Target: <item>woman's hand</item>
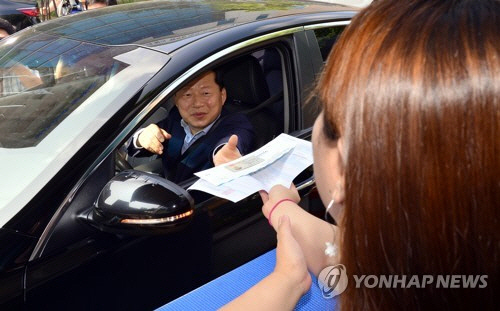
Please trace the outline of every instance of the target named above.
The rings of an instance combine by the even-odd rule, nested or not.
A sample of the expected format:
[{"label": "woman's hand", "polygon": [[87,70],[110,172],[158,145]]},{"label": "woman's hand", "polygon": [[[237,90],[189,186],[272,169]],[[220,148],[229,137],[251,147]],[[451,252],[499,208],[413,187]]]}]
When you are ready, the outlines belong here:
[{"label": "woman's hand", "polygon": [[291,228],[290,220],[288,216],[281,216],[277,228],[277,233],[278,243],[276,253],[276,265],[274,271],[243,294],[223,307],[221,310],[293,310],[299,300],[310,288],[312,281],[311,277],[307,269],[306,260],[303,252],[299,244],[293,235]]},{"label": "woman's hand", "polygon": [[289,216],[284,215],[279,218],[277,237],[278,241],[276,255],[277,253],[276,264],[274,273],[293,288],[299,290],[300,294],[301,295],[305,294],[311,286],[312,280],[307,268],[306,260],[303,252],[299,244],[294,237],[292,231]]},{"label": "woman's hand", "polygon": [[289,189],[281,185],[277,185],[273,186],[269,192],[261,191],[259,192],[261,196],[262,200],[264,204],[262,208],[263,213],[267,218],[271,210],[276,203],[283,199],[289,199],[296,203],[300,202],[300,197],[298,191],[293,183]]}]

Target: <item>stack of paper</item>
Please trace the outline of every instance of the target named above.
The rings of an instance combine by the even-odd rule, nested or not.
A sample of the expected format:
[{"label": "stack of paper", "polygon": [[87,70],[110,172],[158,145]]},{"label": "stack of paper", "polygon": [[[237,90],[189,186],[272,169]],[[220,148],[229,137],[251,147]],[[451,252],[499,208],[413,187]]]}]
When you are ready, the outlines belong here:
[{"label": "stack of paper", "polygon": [[260,190],[268,191],[275,185],[280,184],[284,186],[289,187],[296,176],[305,169],[311,165],[313,161],[312,152],[312,146],[310,142],[290,136],[286,134],[282,134],[275,139],[259,149],[243,157],[225,164],[203,171],[194,174],[201,178],[187,190],[199,190],[236,202]]}]

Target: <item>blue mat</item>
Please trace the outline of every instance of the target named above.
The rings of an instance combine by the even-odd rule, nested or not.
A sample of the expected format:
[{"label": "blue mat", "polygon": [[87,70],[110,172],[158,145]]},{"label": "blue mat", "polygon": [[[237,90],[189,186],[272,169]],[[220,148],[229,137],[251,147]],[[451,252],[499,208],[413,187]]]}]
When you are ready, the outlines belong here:
[{"label": "blue mat", "polygon": [[[273,271],[275,265],[276,251],[273,250],[224,275],[161,307],[157,310],[163,311],[180,310],[178,311],[193,310],[216,310],[243,293],[261,280]],[[311,288],[299,301],[295,310],[332,310],[336,309],[336,299],[324,299],[318,286],[316,277],[311,275],[313,280]]]}]

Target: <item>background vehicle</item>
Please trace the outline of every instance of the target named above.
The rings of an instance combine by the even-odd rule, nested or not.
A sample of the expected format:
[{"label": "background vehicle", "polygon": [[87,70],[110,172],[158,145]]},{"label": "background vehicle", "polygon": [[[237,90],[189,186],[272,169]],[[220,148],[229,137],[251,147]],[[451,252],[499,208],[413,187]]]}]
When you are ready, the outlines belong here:
[{"label": "background vehicle", "polygon": [[39,23],[38,15],[38,11],[36,7],[36,0],[0,0],[0,17],[10,22],[16,29],[18,31],[34,24]]},{"label": "background vehicle", "polygon": [[[149,309],[157,307],[275,247],[275,234],[262,215],[258,193],[236,204],[202,193],[185,191],[197,178],[174,184],[157,176],[154,161],[143,163],[125,157],[121,151],[133,133],[139,128],[164,115],[172,107],[171,96],[193,77],[207,69],[219,67],[224,69],[230,109],[247,113],[256,128],[260,146],[282,132],[306,139],[310,138],[312,124],[318,112],[313,104],[305,105],[311,89],[336,38],[355,13],[348,7],[310,2],[284,1],[261,2],[217,1],[149,1],[94,10],[43,23],[13,36],[13,40],[0,43],[0,68],[4,73],[20,66],[37,84],[27,89],[20,83],[17,88],[3,89],[0,99],[0,170],[2,174],[0,181],[0,302],[2,309],[12,308],[101,309]],[[322,207],[313,188],[312,167],[294,180],[301,189],[303,207],[311,211]],[[160,208],[143,209],[147,204],[171,207],[175,214],[166,213]]]},{"label": "background vehicle", "polygon": [[83,11],[83,7],[79,0],[63,0],[59,3],[58,8],[58,15],[60,16],[64,16],[72,14],[73,12],[77,13]]}]

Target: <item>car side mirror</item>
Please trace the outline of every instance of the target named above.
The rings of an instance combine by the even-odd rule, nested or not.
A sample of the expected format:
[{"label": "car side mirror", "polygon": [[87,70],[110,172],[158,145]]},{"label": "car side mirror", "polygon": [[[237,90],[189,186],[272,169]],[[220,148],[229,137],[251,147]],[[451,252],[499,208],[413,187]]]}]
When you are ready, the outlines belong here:
[{"label": "car side mirror", "polygon": [[126,170],[113,177],[103,188],[92,208],[86,216],[86,220],[92,225],[106,232],[125,234],[151,234],[177,231],[185,227],[192,218],[194,211],[194,201],[187,191],[173,183],[156,175],[134,170]]}]

